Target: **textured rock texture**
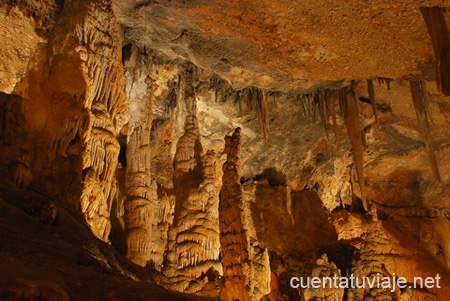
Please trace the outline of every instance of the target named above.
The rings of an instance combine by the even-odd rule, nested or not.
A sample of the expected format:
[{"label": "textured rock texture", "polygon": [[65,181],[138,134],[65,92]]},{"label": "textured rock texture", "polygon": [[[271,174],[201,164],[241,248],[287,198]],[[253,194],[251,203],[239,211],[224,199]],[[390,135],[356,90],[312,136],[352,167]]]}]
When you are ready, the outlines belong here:
[{"label": "textured rock texture", "polygon": [[[12,273],[0,275],[0,299],[151,299],[191,297],[230,300],[448,300],[450,296],[450,162],[449,45],[450,3],[442,0],[374,1],[245,1],[17,0],[0,2],[0,170],[3,176],[0,185],[0,267]],[[441,288],[416,289],[352,288],[291,288],[290,277],[325,277],[352,274],[361,277],[405,277],[410,285],[416,277],[441,277]]]}]

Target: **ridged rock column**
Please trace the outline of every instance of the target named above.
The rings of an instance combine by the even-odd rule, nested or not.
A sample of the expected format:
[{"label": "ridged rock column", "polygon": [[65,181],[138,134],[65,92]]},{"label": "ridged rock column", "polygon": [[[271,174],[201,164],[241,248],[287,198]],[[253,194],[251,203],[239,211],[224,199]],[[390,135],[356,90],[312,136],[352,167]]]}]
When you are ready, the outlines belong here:
[{"label": "ridged rock column", "polygon": [[225,151],[227,159],[223,167],[223,183],[219,208],[221,250],[225,281],[220,294],[221,299],[226,300],[258,300],[265,294],[270,293],[270,270],[268,252],[264,247],[260,246],[256,240],[256,234],[249,209],[250,205],[245,199],[243,188],[240,182],[241,172],[240,160],[241,150],[241,131],[238,127],[234,132],[232,136],[225,136]]},{"label": "ridged rock column", "polygon": [[208,151],[201,157],[202,149],[199,138],[199,131],[196,117],[191,115],[186,117],[185,134],[179,139],[174,160],[174,182],[176,201],[174,221],[169,233],[167,264],[164,271],[166,286],[171,289],[177,291],[211,297],[218,297],[218,289],[217,276],[222,275],[222,266],[219,260],[220,251],[218,209],[219,203],[219,195],[221,183],[221,174],[218,157],[214,151]]}]

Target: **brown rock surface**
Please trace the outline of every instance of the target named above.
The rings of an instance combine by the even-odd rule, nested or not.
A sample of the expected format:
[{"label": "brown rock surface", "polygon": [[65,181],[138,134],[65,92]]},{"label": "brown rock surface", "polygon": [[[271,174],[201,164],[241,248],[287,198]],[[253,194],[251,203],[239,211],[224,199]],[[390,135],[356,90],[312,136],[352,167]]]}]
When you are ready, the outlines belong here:
[{"label": "brown rock surface", "polygon": [[182,57],[197,63],[203,68],[210,69],[240,86],[254,85],[274,89],[289,90],[301,87],[306,88],[322,84],[329,84],[342,79],[360,79],[378,76],[396,78],[411,74],[421,74],[420,66],[425,65],[434,53],[424,25],[419,6],[446,6],[448,1],[393,1],[379,0],[368,3],[357,1],[292,1],[288,3],[281,1],[263,1],[256,4],[252,1],[154,1],[114,0],[115,10],[120,21],[127,25],[126,37],[143,45],[151,45],[174,57]]}]

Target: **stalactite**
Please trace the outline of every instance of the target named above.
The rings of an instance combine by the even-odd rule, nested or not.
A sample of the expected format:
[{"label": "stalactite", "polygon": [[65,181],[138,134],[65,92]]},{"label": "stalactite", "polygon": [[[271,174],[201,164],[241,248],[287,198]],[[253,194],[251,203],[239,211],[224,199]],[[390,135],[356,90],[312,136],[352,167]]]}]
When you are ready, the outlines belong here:
[{"label": "stalactite", "polygon": [[173,110],[176,106],[177,105],[178,93],[178,82],[173,84],[174,85],[171,89],[171,92],[168,94],[166,102],[165,101],[166,105],[165,104],[164,109],[163,116],[165,116],[169,119],[172,114]]},{"label": "stalactite", "polygon": [[269,140],[270,128],[269,124],[270,122],[268,109],[267,100],[267,92],[264,90],[255,89],[256,101],[256,105],[262,131],[265,140]]},{"label": "stalactite", "polygon": [[252,100],[253,98],[252,93],[252,89],[251,88],[247,88],[243,90],[243,96],[245,97],[245,101],[246,107],[247,112],[249,112],[253,111],[253,104]]},{"label": "stalactite", "polygon": [[311,114],[310,116],[311,116],[313,123],[316,123],[317,121],[317,115],[318,111],[316,99],[315,94],[310,94],[308,97],[308,102],[309,110]]},{"label": "stalactite", "polygon": [[338,101],[338,92],[334,91],[331,91],[330,93],[329,104],[330,112],[332,119],[333,130],[335,137],[336,140],[339,141],[339,131],[337,123],[336,112],[336,101]]},{"label": "stalactite", "polygon": [[316,93],[316,101],[318,108],[321,123],[325,131],[327,137],[328,139],[328,127],[327,125],[328,123],[326,111],[326,104],[325,95],[323,91],[318,91],[320,92]]},{"label": "stalactite", "polygon": [[435,178],[438,182],[441,182],[440,174],[436,158],[435,156],[433,140],[432,140],[430,127],[429,122],[429,118],[426,97],[426,87],[422,81],[414,80],[410,80],[410,87],[415,110],[416,114],[419,124],[423,140],[424,140],[426,149],[429,159],[433,174]]},{"label": "stalactite", "polygon": [[298,95],[297,98],[299,100],[300,104],[300,108],[301,116],[304,117],[308,117],[306,107],[306,102],[305,95]]},{"label": "stalactite", "polygon": [[[363,159],[364,153],[364,149],[362,141],[361,127],[359,117],[357,102],[358,97],[356,93],[356,82],[353,82],[350,91],[346,87],[340,90],[339,95],[339,102],[350,140],[352,148],[354,161],[360,189],[361,191],[361,198],[366,212],[368,209],[366,197],[364,174],[364,163]],[[350,92],[351,97],[347,97]]]},{"label": "stalactite", "polygon": [[236,92],[236,98],[238,103],[239,109],[239,114],[241,118],[243,115],[242,98],[242,94],[243,94],[241,90]]},{"label": "stalactite", "polygon": [[210,82],[210,88],[214,89],[214,99],[216,103],[218,102],[219,80],[217,76],[212,76]]},{"label": "stalactite", "polygon": [[267,101],[267,91],[259,89],[255,87],[252,87],[244,89],[243,93],[246,97],[247,110],[251,112],[254,108],[257,112],[259,123],[261,128],[261,132],[265,140],[269,140],[270,130],[270,122],[269,111]]},{"label": "stalactite", "polygon": [[[323,92],[316,92],[312,93],[306,94],[300,96],[299,98],[301,101],[301,106],[302,116],[309,118],[313,123],[317,123],[318,114],[322,122],[325,121],[325,109],[323,102],[323,95],[319,94]],[[323,115],[323,120],[322,118]]]},{"label": "stalactite", "polygon": [[183,99],[183,103],[186,109],[187,115],[196,115],[197,108],[196,89],[197,75],[198,71],[195,65],[190,64],[186,70],[182,73],[180,81],[180,94],[181,94],[180,98]]},{"label": "stalactite", "polygon": [[432,126],[434,123],[434,121],[430,105],[430,95],[429,95],[426,83],[423,79],[421,82],[422,92],[425,109],[427,114],[428,120]]},{"label": "stalactite", "polygon": [[421,7],[420,9],[428,30],[429,35],[433,46],[437,66],[436,67],[436,81],[440,90],[446,95],[450,97],[450,34],[445,19],[446,8],[442,7]]},{"label": "stalactite", "polygon": [[368,79],[367,81],[369,96],[371,104],[377,127],[379,127],[379,123],[378,118],[376,101],[375,96],[373,81],[372,79]]},{"label": "stalactite", "polygon": [[387,89],[390,90],[391,88],[391,83],[392,79],[388,78],[380,77],[375,78],[377,79],[379,85],[386,84]]},{"label": "stalactite", "polygon": [[[326,90],[323,92],[324,102],[323,100],[324,106],[324,110],[325,124],[328,131],[328,127],[331,114],[330,107],[330,100],[332,92],[330,90]],[[327,132],[327,136],[328,138],[328,134]]]}]

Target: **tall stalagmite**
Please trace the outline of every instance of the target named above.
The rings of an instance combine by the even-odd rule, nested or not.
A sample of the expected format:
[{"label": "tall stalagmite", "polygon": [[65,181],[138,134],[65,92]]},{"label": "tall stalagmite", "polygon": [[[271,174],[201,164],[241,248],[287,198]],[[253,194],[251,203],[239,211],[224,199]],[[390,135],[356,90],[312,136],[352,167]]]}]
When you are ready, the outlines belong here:
[{"label": "tall stalagmite", "polygon": [[227,155],[227,160],[223,166],[223,183],[219,208],[220,228],[220,236],[223,270],[224,268],[224,285],[221,290],[221,299],[226,300],[257,300],[265,294],[269,293],[270,271],[267,249],[259,245],[255,242],[256,234],[251,217],[249,199],[245,199],[243,187],[240,182],[241,170],[240,162],[241,148],[241,129],[237,127],[232,136],[225,136],[225,152]]},{"label": "tall stalagmite", "polygon": [[214,297],[218,296],[217,281],[217,276],[222,275],[222,266],[219,260],[219,234],[218,211],[220,184],[220,174],[218,158],[214,151],[209,151],[201,157],[202,148],[199,139],[198,122],[195,116],[189,115],[186,120],[185,132],[178,142],[174,162],[175,173],[174,184],[176,199],[174,220],[168,234],[168,245],[167,262],[163,270],[166,286],[176,291],[194,293],[200,295]]},{"label": "tall stalagmite", "polygon": [[[151,110],[152,94],[152,82],[148,80],[151,64],[146,60],[144,55],[137,53],[137,49],[133,47],[131,55],[133,57],[127,65],[128,72],[131,73],[128,77],[133,79],[133,83],[129,84],[128,94],[133,104],[130,108],[130,113],[133,117],[129,124],[130,128],[128,132],[126,152],[126,195],[124,216],[126,236],[126,249],[127,257],[135,263],[142,266],[146,266],[151,259],[153,215],[157,209],[152,198],[151,183],[151,166],[150,135],[152,122],[153,118]],[[134,66],[129,66],[132,62]]]},{"label": "tall stalagmite", "polygon": [[248,240],[244,226],[243,205],[243,191],[240,183],[241,169],[239,158],[241,154],[241,129],[237,127],[232,136],[225,136],[225,152],[227,155],[227,160],[224,164],[223,169],[223,183],[219,208],[220,230],[220,237],[222,260],[224,271],[225,282],[221,292],[221,298],[224,300],[251,300],[250,294],[246,287],[247,283],[246,275],[249,269]]},{"label": "tall stalagmite", "polygon": [[151,161],[166,155],[153,148],[158,139],[152,132],[153,119],[161,118],[166,103],[174,98],[176,103],[176,93],[173,93],[173,83],[178,77],[178,69],[163,63],[157,59],[153,53],[147,52],[145,48],[140,48],[132,44],[124,46],[124,63],[127,80],[127,94],[130,100],[130,121],[121,134],[127,136],[127,144],[122,146],[126,151],[126,159],[122,168],[126,170],[125,188],[117,198],[117,208],[124,208],[123,221],[125,228],[127,255],[134,262],[143,266],[148,265],[161,272],[167,245],[167,237],[168,229],[173,220],[174,198],[172,189],[161,189],[163,184],[156,182],[161,179],[152,177],[152,171],[158,170],[152,166]]},{"label": "tall stalagmite", "polygon": [[174,158],[174,176],[175,208],[173,223],[168,232],[168,242],[166,264],[163,269],[163,284],[173,290],[211,297],[218,297],[218,276],[222,275],[222,265],[219,260],[220,251],[218,210],[221,179],[218,157],[214,151],[207,151],[204,155],[200,139],[198,121],[196,115],[196,102],[194,86],[195,76],[194,70],[188,69],[185,74],[183,84],[183,92],[184,104],[187,114],[185,124],[185,131],[178,141]]},{"label": "tall stalagmite", "polygon": [[258,230],[252,213],[254,212],[256,203],[258,201],[256,197],[256,184],[252,181],[248,181],[242,185],[243,193],[243,212],[244,229],[246,230],[247,240],[249,243],[247,247],[249,255],[249,268],[247,272],[247,286],[251,296],[252,300],[259,300],[264,296],[270,293],[271,289],[270,283],[271,279],[271,275],[269,255],[269,249],[262,243],[257,234]]}]

